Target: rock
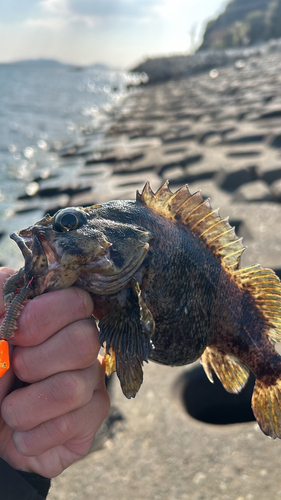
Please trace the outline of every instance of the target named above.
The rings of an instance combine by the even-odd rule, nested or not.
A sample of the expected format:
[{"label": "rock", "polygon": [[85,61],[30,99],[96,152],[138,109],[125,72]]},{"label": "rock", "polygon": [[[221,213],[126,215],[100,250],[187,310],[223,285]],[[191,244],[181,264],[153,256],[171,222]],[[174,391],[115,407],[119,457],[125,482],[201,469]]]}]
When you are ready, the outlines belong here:
[{"label": "rock", "polygon": [[71,198],[70,201],[70,205],[73,206],[84,206],[84,207],[93,205],[97,204],[96,201],[94,190],[94,186],[91,186],[89,190],[87,192],[74,194]]},{"label": "rock", "polygon": [[[273,2],[270,0],[261,0],[257,3],[256,0],[232,0],[227,3],[224,11],[215,19],[208,22],[204,35],[202,43],[198,50],[215,49],[222,49],[226,47],[236,47],[243,46],[274,38],[281,38],[281,6],[279,2]],[[237,69],[242,70],[245,65],[241,64],[241,61],[237,61],[235,65]]]},{"label": "rock", "polygon": [[34,211],[39,211],[41,207],[39,205],[35,205],[31,206],[27,205],[21,208],[15,208],[14,214],[26,214],[30,213]]},{"label": "rock", "polygon": [[91,186],[79,183],[75,181],[70,184],[62,187],[57,185],[45,183],[37,192],[37,196],[41,198],[49,198],[56,197],[62,195],[67,195],[70,197],[76,195],[74,194],[79,194],[87,192],[91,190]]},{"label": "rock", "polygon": [[133,154],[130,156],[122,156],[116,152],[116,154],[102,155],[100,159],[92,158],[88,159],[85,163],[86,165],[99,164],[101,163],[114,164],[121,162],[128,162],[128,163],[139,160],[139,159],[143,158],[144,154],[142,153]]},{"label": "rock", "polygon": [[48,214],[52,216],[59,210],[60,210],[69,206],[70,204],[70,199],[68,195],[64,194],[62,195],[61,195],[55,199],[47,200],[45,206],[45,210],[44,215]]},{"label": "rock", "polygon": [[162,176],[166,170],[170,170],[171,168],[180,166],[184,168],[190,165],[196,164],[202,160],[203,156],[202,154],[195,154],[193,155],[188,155],[182,158],[177,161],[173,161],[166,163],[165,163],[160,167],[157,170],[159,176]]},{"label": "rock", "polygon": [[262,154],[262,151],[260,150],[250,150],[240,149],[242,150],[229,151],[227,154],[228,157],[234,158],[253,157],[258,156]]},{"label": "rock", "polygon": [[236,134],[236,136],[229,138],[224,140],[224,144],[228,145],[237,144],[246,144],[257,143],[261,142],[265,139],[265,135],[263,134],[246,135],[242,135]]},{"label": "rock", "polygon": [[231,171],[227,171],[227,169],[223,169],[219,172],[215,178],[216,183],[220,188],[230,192],[234,192],[238,188],[244,184],[249,183],[255,180],[256,176],[255,172],[256,170],[255,166],[250,166],[252,167],[238,168]]},{"label": "rock", "polygon": [[281,134],[277,134],[279,135],[276,135],[273,139],[271,143],[271,146],[277,148],[281,148]]},{"label": "rock", "polygon": [[256,169],[257,176],[262,180],[268,184],[271,184],[277,181],[281,178],[281,162],[280,164],[275,166],[276,167],[265,165],[259,165]]},{"label": "rock", "polygon": [[235,228],[235,232],[239,238],[243,238],[244,242],[246,241],[253,240],[253,235],[249,228],[247,224],[244,220],[236,220],[230,219],[232,220],[229,220],[230,225]]},{"label": "rock", "polygon": [[281,109],[279,106],[277,109],[273,109],[265,112],[260,115],[260,119],[264,119],[279,118],[281,117]]},{"label": "rock", "polygon": [[271,191],[273,195],[275,200],[280,203],[281,201],[281,176],[280,174],[280,178],[274,182],[272,183],[271,187]]},{"label": "rock", "polygon": [[79,185],[78,183],[74,183],[62,189],[61,189],[60,193],[63,194],[69,195],[71,197],[75,195],[79,195],[90,192],[92,190],[92,186]]},{"label": "rock", "polygon": [[274,198],[268,187],[266,183],[260,180],[256,180],[256,181],[248,183],[244,185],[239,187],[234,194],[233,201],[240,202],[244,201],[249,202],[274,201]]}]

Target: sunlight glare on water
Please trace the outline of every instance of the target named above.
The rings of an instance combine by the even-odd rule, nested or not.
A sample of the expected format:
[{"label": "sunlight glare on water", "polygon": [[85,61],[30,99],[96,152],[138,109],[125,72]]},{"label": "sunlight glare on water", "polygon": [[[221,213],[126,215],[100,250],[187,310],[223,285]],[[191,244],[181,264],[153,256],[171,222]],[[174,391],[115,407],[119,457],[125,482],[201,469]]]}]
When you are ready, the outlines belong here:
[{"label": "sunlight glare on water", "polygon": [[[72,158],[64,152],[71,151],[76,152],[79,147],[94,153],[102,139],[104,132],[130,90],[131,86],[145,79],[145,75],[138,76],[122,71],[99,69],[93,67],[79,68],[57,64],[16,64],[0,64],[0,132],[0,184],[1,188],[0,203],[0,227],[1,253],[10,253],[10,243],[3,242],[1,235],[33,223],[28,214],[22,214],[21,218],[15,217],[14,208],[17,199],[25,194],[31,197],[38,192],[38,182],[56,177],[61,184],[70,182],[81,162],[78,155]],[[42,212],[33,210],[34,221],[42,216]]]}]

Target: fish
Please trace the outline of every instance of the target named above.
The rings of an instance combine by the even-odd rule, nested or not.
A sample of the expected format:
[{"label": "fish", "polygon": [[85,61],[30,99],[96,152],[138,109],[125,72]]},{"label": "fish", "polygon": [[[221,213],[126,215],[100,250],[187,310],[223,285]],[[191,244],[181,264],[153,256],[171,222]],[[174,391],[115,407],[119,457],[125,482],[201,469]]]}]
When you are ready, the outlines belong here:
[{"label": "fish", "polygon": [[124,395],[128,398],[135,397],[143,382],[144,362],[152,361],[171,366],[181,366],[200,360],[208,378],[212,383],[214,372],[229,393],[239,393],[246,383],[251,370],[256,379],[252,397],[253,413],[262,431],[273,439],[281,437],[281,358],[275,349],[274,344],[281,341],[281,282],[272,269],[263,268],[258,264],[247,267],[240,267],[241,256],[245,248],[226,218],[221,218],[218,209],[213,210],[209,199],[204,199],[199,191],[191,193],[187,185],[172,193],[167,180],[155,193],[147,181],[141,192],[137,191],[136,200],[116,200],[88,207],[70,207],[60,210],[53,216],[47,215],[32,226],[9,235],[19,246],[26,264],[4,283],[4,300],[7,310],[1,329],[1,339],[8,339],[15,333],[17,318],[26,301],[38,295],[75,285],[91,293],[94,304],[93,314],[98,323],[108,377],[116,370]]}]

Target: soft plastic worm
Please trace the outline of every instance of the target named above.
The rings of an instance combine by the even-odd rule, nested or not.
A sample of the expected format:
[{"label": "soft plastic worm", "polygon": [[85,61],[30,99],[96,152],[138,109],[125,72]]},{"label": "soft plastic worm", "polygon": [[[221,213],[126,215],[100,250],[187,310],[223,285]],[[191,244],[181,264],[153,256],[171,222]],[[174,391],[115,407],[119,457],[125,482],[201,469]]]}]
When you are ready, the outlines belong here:
[{"label": "soft plastic worm", "polygon": [[30,294],[30,290],[29,286],[31,281],[29,283],[17,292],[9,305],[4,318],[0,331],[0,337],[6,339],[13,337],[14,332],[17,327],[16,324],[16,320],[19,315],[24,302]]}]

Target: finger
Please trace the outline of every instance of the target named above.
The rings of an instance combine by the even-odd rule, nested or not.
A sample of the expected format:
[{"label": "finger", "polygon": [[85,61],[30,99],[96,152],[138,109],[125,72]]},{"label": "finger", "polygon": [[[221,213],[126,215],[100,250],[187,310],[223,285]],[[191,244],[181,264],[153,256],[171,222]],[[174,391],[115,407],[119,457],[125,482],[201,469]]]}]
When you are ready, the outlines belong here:
[{"label": "finger", "polygon": [[47,452],[51,449],[59,446],[65,444],[68,450],[67,455],[71,454],[75,456],[75,460],[87,454],[90,448],[93,438],[101,424],[108,414],[110,405],[109,400],[109,396],[104,386],[94,392],[92,397],[89,403],[83,407],[51,420],[44,423],[31,430],[24,432],[14,432],[14,443],[19,453],[28,456],[37,456]]},{"label": "finger", "polygon": [[15,336],[11,343],[24,346],[38,345],[57,332],[69,324],[78,320],[91,317],[93,309],[93,303],[89,294],[82,289],[75,287],[72,287],[62,290],[50,292],[36,297],[25,305],[17,322],[18,328],[15,332]]},{"label": "finger", "polygon": [[3,286],[5,282],[11,275],[15,273],[15,271],[11,269],[6,267],[2,267],[1,269],[0,267],[0,316],[2,316],[3,315],[5,310],[3,302]]},{"label": "finger", "polygon": [[47,340],[38,346],[32,347],[15,347],[12,361],[12,365],[15,373],[20,380],[31,383],[45,379],[56,373],[71,370],[83,369],[93,364],[100,350],[99,333],[93,319],[87,319],[78,321],[69,325]]},{"label": "finger", "polygon": [[24,431],[32,429],[38,425],[51,419],[62,415],[87,404],[90,400],[97,381],[99,378],[99,365],[96,361],[93,365],[86,369],[60,373],[42,381],[33,384],[14,391],[7,396],[3,401],[1,410],[3,419],[9,427],[15,430]]}]

